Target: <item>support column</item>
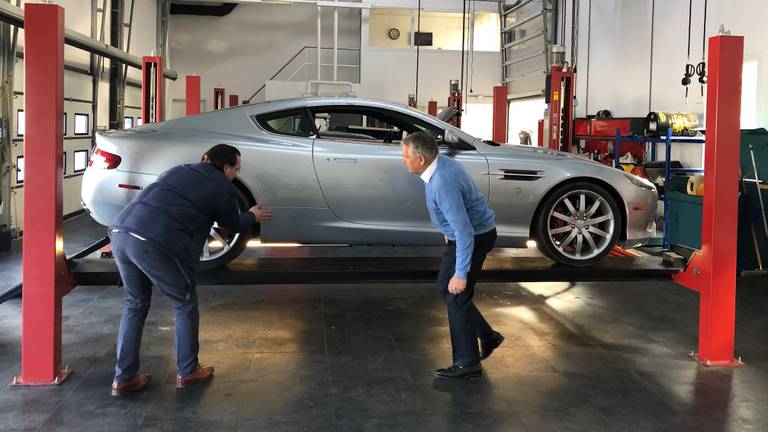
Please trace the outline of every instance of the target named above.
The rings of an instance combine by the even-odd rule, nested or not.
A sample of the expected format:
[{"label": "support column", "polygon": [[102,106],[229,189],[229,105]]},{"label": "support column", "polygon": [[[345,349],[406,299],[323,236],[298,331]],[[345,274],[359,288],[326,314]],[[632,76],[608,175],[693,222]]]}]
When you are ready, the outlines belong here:
[{"label": "support column", "polygon": [[674,278],[677,282],[700,293],[699,344],[698,361],[708,365],[734,366],[742,363],[734,358],[737,234],[738,204],[738,186],[740,167],[740,124],[741,82],[744,37],[719,35],[709,39],[707,68],[708,68],[705,157],[705,179],[702,220],[702,250],[695,253],[684,272]]},{"label": "support column", "polygon": [[161,57],[151,56],[144,56],[142,60],[142,120],[144,124],[154,122],[160,122],[164,121],[163,99],[164,87],[163,65]]},{"label": "support column", "polygon": [[431,100],[429,101],[428,102],[428,114],[436,117],[437,115],[438,106],[437,105],[437,101]]},{"label": "support column", "polygon": [[[110,60],[109,77],[110,75],[109,100],[109,129],[122,129],[123,120],[119,114],[121,112],[120,105],[120,95],[122,86],[124,86],[122,70],[123,70],[123,65],[114,60]],[[110,0],[110,46],[119,50],[123,49],[123,0]]]},{"label": "support column", "polygon": [[186,75],[186,116],[200,114],[201,80],[200,76],[192,75]]},{"label": "support column", "polygon": [[321,34],[322,36],[322,7],[318,5],[317,10],[317,29],[316,42],[317,48],[316,59],[317,63],[316,67],[317,73],[316,80],[321,80],[322,72],[322,63],[321,65],[322,57],[321,53],[322,47],[321,43],[322,41]]},{"label": "support column", "polygon": [[493,108],[492,131],[492,140],[497,143],[506,143],[508,134],[507,131],[508,107],[507,94],[507,90],[506,86],[495,86],[493,89]]},{"label": "support column", "polygon": [[15,385],[42,385],[59,384],[68,377],[70,370],[61,370],[61,297],[72,287],[63,252],[62,223],[63,139],[64,61],[64,9],[57,5],[30,3],[25,6],[25,36],[24,103],[27,128],[24,138],[25,175],[24,200],[22,331],[22,357],[21,374],[13,380]]},{"label": "support column", "polygon": [[225,88],[215,87],[214,90],[214,110],[219,110],[225,108]]}]

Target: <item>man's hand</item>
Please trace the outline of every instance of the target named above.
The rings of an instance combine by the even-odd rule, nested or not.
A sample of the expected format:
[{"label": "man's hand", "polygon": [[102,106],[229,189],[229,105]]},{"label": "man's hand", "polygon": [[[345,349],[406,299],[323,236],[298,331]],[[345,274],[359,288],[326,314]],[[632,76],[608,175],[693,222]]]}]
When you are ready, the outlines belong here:
[{"label": "man's hand", "polygon": [[257,222],[261,222],[268,221],[272,219],[272,211],[267,207],[261,204],[252,207],[248,210],[254,214]]},{"label": "man's hand", "polygon": [[448,287],[448,291],[452,294],[457,295],[463,292],[466,288],[466,279],[460,279],[455,276],[453,276],[449,282]]}]

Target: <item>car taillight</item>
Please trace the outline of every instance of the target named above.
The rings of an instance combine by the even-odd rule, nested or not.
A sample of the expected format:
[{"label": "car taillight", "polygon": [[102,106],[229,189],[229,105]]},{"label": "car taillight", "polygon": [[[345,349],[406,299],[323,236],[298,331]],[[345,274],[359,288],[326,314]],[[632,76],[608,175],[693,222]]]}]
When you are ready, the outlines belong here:
[{"label": "car taillight", "polygon": [[121,162],[121,157],[117,155],[107,152],[98,148],[96,148],[89,161],[88,164],[89,167],[106,169],[113,169],[117,167]]}]

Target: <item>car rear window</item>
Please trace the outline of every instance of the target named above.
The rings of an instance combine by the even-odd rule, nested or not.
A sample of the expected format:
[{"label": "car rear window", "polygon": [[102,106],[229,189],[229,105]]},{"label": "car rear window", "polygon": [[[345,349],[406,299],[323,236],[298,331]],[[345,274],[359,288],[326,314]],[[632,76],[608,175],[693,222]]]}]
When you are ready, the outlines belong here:
[{"label": "car rear window", "polygon": [[304,137],[308,137],[314,134],[314,129],[310,120],[305,110],[293,110],[275,113],[271,113],[258,116],[255,119],[261,127],[270,132],[275,134]]}]

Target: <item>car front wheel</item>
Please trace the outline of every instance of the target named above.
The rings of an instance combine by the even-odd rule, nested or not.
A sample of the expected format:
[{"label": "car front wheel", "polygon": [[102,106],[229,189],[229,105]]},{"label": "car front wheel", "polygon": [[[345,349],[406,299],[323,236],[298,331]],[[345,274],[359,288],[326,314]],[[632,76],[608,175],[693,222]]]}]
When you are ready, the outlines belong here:
[{"label": "car front wheel", "polygon": [[561,186],[548,196],[537,215],[536,228],[537,245],[543,254],[561,264],[578,267],[584,267],[592,265],[611,251],[619,239],[619,231],[621,226],[619,208],[614,198],[603,188],[591,183],[579,182]]}]

